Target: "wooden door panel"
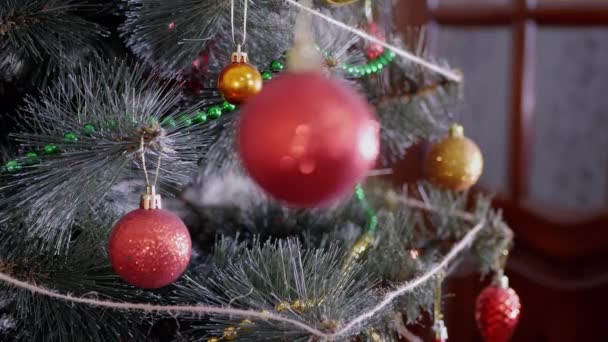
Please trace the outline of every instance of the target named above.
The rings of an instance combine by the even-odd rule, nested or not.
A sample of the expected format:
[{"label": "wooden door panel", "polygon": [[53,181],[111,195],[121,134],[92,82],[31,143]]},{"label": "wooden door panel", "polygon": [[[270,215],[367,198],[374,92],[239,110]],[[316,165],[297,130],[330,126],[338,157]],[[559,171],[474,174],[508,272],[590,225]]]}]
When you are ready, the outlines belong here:
[{"label": "wooden door panel", "polygon": [[[565,0],[510,0],[497,4],[485,3],[464,5],[447,0],[399,0],[398,20],[401,26],[431,23],[429,30],[440,25],[467,27],[494,26],[510,28],[512,40],[512,54],[510,119],[511,123],[508,147],[510,152],[508,190],[496,199],[495,206],[503,209],[506,220],[515,232],[516,243],[507,268],[513,286],[521,297],[523,308],[520,323],[512,340],[541,342],[608,341],[605,310],[608,305],[608,208],[589,212],[585,211],[543,207],[528,200],[530,176],[530,147],[535,133],[533,125],[535,92],[534,67],[537,62],[535,50],[536,26],[579,27],[608,26],[608,1]],[[474,321],[475,299],[486,283],[479,283],[479,274],[470,274],[466,276],[450,278],[446,287],[456,296],[446,299],[446,320],[451,341],[482,341]],[[414,181],[421,176],[420,170],[409,163],[418,163],[423,158],[419,147],[405,162],[396,168],[396,178],[400,181]]]}]

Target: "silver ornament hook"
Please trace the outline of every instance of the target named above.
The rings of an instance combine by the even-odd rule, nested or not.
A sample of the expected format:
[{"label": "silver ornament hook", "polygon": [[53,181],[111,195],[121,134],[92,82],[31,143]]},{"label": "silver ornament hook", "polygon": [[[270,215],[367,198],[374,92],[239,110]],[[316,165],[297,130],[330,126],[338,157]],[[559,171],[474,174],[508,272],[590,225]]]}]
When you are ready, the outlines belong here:
[{"label": "silver ornament hook", "polygon": [[146,193],[141,196],[140,207],[142,209],[162,209],[161,194],[157,194],[155,187],[157,183],[160,170],[162,154],[159,151],[158,158],[154,179],[152,185],[150,182],[146,164],[145,151],[145,142],[144,135],[142,133],[140,143],[140,152],[142,164],[143,169],[146,182]]}]

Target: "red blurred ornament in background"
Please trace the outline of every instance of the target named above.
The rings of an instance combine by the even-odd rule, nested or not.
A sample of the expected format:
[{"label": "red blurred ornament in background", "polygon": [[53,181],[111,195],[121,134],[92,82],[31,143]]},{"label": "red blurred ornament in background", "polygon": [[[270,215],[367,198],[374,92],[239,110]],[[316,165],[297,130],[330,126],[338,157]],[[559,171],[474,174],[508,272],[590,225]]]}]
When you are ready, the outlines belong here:
[{"label": "red blurred ornament in background", "polygon": [[521,306],[519,298],[515,291],[508,286],[508,277],[502,276],[498,284],[493,284],[485,288],[480,294],[477,299],[476,306],[476,318],[477,324],[486,342],[504,342],[509,341],[519,320],[521,310]]},{"label": "red blurred ornament in background", "polygon": [[142,197],[142,207],[130,212],[119,220],[113,229],[109,242],[109,255],[110,261],[116,273],[125,281],[139,288],[154,289],[168,285],[180,277],[188,265],[191,257],[191,240],[189,232],[182,220],[174,214],[160,208],[160,196],[155,194],[154,187],[148,187],[148,193]]},{"label": "red blurred ornament in background", "polygon": [[194,96],[201,96],[201,91],[207,88],[206,83],[208,78],[209,60],[209,55],[208,48],[199,53],[198,57],[192,62],[192,66],[189,70],[185,71],[183,76],[185,80],[184,84],[185,90],[189,93]]},{"label": "red blurred ornament in background", "polygon": [[[373,60],[377,58],[384,53],[384,46],[375,42],[367,41],[365,45],[364,50],[366,55],[369,60]],[[366,31],[372,36],[378,39],[384,43],[386,39],[382,30],[378,26],[375,22],[370,22],[367,27]]]},{"label": "red blurred ornament in background", "polygon": [[345,84],[328,78],[320,73],[312,71],[299,73],[285,73],[267,83],[259,94],[249,100],[241,110],[241,118],[238,130],[238,148],[245,167],[251,176],[267,193],[293,207],[315,207],[330,204],[352,191],[354,185],[362,179],[374,165],[379,149],[379,124],[376,116],[366,100]]}]

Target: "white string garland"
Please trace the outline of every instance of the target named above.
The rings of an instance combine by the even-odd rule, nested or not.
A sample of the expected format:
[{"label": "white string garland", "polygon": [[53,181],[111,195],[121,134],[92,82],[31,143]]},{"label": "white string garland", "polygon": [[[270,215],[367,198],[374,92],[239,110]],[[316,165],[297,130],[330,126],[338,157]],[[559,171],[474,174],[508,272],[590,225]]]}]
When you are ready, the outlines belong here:
[{"label": "white string garland", "polygon": [[384,299],[376,305],[360,314],[353,319],[336,332],[332,333],[325,333],[303,322],[285,317],[274,313],[237,309],[229,307],[217,307],[205,305],[157,305],[141,303],[119,302],[81,297],[76,297],[69,294],[63,294],[37,285],[22,281],[0,272],[0,281],[36,294],[69,302],[113,309],[152,312],[161,312],[169,314],[183,313],[200,314],[223,314],[251,319],[270,320],[290,324],[320,338],[330,340],[350,334],[351,330],[377,314],[386,308],[398,297],[413,290],[435,276],[439,272],[444,269],[457,255],[471,244],[477,235],[485,225],[485,221],[482,220],[466,234],[464,238],[454,245],[441,261],[420,277],[408,282],[404,283],[394,290],[385,294]]}]

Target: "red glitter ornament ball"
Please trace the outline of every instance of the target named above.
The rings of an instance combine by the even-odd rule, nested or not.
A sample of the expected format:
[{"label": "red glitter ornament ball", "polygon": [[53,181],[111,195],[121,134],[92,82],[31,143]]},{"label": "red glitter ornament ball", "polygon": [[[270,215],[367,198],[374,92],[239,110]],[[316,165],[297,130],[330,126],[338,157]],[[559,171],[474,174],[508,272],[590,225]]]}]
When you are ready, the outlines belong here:
[{"label": "red glitter ornament ball", "polygon": [[330,204],[353,190],[354,185],[362,179],[374,165],[379,149],[379,124],[375,114],[365,99],[345,84],[328,78],[317,72],[285,73],[267,83],[259,94],[251,98],[242,109],[238,137],[239,152],[244,165],[251,176],[267,193],[293,207],[315,207]]},{"label": "red glitter ornament ball", "polygon": [[191,257],[191,239],[188,229],[179,217],[169,211],[161,209],[138,209],[130,212],[118,221],[111,234],[109,242],[109,258],[116,273],[125,281],[139,288],[154,289],[168,285],[180,277],[188,265]]},{"label": "red glitter ornament ball", "polygon": [[477,298],[476,307],[476,318],[477,324],[486,342],[505,342],[510,339],[519,320],[521,308],[519,297],[514,290],[507,285],[503,286],[497,285],[490,285],[483,290]]}]

